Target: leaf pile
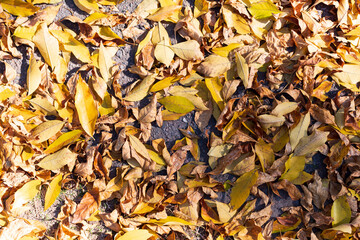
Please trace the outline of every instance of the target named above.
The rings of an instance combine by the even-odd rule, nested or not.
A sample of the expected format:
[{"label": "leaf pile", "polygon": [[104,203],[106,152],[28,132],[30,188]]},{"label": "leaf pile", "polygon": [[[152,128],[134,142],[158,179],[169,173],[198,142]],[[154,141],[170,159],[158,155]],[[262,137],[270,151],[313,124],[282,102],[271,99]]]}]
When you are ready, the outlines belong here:
[{"label": "leaf pile", "polygon": [[[360,100],[359,96],[360,68],[360,9],[357,1],[315,1],[226,0],[218,1],[198,0],[190,7],[181,0],[143,0],[133,13],[119,14],[116,6],[120,0],[74,0],[75,6],[88,14],[84,20],[72,15],[57,20],[56,16],[62,5],[61,0],[0,0],[1,37],[0,42],[0,158],[1,162],[0,207],[0,239],[87,239],[85,231],[88,222],[101,221],[110,230],[105,239],[125,240],[130,239],[193,239],[191,232],[200,226],[205,230],[200,239],[353,239],[360,238],[359,192],[360,188]],[[39,191],[44,193],[44,211],[52,206],[62,189],[70,189],[79,184],[86,186],[86,193],[78,203],[66,198],[57,217],[59,223],[54,235],[50,235],[41,221],[23,219],[22,214]],[[168,149],[164,139],[152,139],[151,134],[152,126],[179,119],[191,113],[197,126],[179,130],[185,136]],[[113,59],[117,51],[126,44],[136,46],[135,65],[128,70],[140,76],[138,80],[126,87],[122,83],[121,67]],[[28,68],[24,87],[15,82],[17,73],[9,63],[21,57]],[[281,216],[273,216],[274,195],[291,197],[294,205],[282,208]],[[208,161],[200,161],[199,133],[207,137]],[[111,212],[102,211],[101,204],[108,201],[116,202]],[[69,64],[72,60],[82,64],[76,72],[69,74]],[[219,201],[225,193],[230,195],[230,201]],[[224,174],[235,181],[219,181]],[[116,33],[115,28],[121,28],[121,37]],[[122,162],[115,170],[113,162]],[[21,49],[26,49],[26,55],[21,54]]]}]

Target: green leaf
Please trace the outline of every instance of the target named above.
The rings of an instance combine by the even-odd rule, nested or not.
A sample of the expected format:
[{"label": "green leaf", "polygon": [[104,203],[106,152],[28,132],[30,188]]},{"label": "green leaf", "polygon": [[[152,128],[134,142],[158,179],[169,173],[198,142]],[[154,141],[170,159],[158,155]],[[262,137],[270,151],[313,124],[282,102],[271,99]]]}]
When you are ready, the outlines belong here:
[{"label": "green leaf", "polygon": [[61,189],[62,174],[59,174],[52,180],[47,190],[45,197],[44,211],[45,211],[53,204],[60,193]]},{"label": "green leaf", "polygon": [[256,182],[258,178],[258,170],[254,170],[246,173],[239,177],[235,183],[234,187],[233,187],[230,195],[231,199],[230,204],[236,209],[240,208],[244,202],[245,202],[249,195],[252,187]]},{"label": "green leaf", "polygon": [[351,217],[351,209],[346,197],[347,196],[342,196],[338,198],[337,198],[334,202],[331,209],[331,217],[334,219],[332,223],[333,227],[339,226],[339,225],[343,224],[350,223]]},{"label": "green leaf", "polygon": [[255,19],[262,19],[270,17],[274,16],[272,15],[274,14],[281,13],[281,12],[272,2],[268,1],[261,1],[251,4],[250,8],[248,8],[249,11]]},{"label": "green leaf", "polygon": [[186,113],[191,112],[195,108],[192,102],[187,99],[187,98],[179,96],[169,96],[163,98],[158,101],[159,102],[164,105],[167,110],[177,113]]}]

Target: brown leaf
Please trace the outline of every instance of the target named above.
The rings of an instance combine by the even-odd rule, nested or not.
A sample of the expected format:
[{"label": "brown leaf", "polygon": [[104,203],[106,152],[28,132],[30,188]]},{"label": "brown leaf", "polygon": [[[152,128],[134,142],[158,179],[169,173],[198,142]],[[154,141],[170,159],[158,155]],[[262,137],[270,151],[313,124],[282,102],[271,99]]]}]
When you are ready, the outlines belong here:
[{"label": "brown leaf", "polygon": [[99,196],[99,189],[97,188],[93,188],[88,192],[84,195],[80,203],[78,204],[73,218],[72,223],[78,223],[86,219],[99,208],[100,201]]}]

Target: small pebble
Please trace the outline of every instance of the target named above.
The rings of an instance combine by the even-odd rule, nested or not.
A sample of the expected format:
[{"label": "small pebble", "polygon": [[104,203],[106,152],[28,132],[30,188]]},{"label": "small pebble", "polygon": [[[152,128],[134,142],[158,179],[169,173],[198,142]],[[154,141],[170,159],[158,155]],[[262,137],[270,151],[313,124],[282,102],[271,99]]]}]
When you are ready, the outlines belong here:
[{"label": "small pebble", "polygon": [[183,118],[183,122],[187,123],[188,121],[187,122],[186,118]]}]

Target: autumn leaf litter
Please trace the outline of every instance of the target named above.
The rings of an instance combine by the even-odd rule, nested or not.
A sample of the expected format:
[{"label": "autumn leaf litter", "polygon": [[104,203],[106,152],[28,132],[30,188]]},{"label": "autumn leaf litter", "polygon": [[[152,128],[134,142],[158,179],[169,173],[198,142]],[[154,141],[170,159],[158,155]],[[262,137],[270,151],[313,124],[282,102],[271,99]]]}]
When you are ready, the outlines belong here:
[{"label": "autumn leaf litter", "polygon": [[348,239],[353,236],[359,237],[359,120],[358,103],[360,54],[358,50],[360,33],[358,1],[303,2],[299,1],[218,1],[196,0],[190,4],[177,0],[124,1],[116,6],[119,0],[69,0],[64,3],[60,0],[0,0],[1,35],[0,118],[1,164],[0,239],[170,239],[316,239]]}]

